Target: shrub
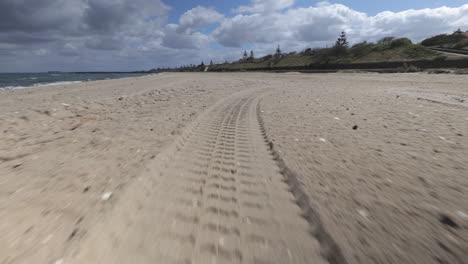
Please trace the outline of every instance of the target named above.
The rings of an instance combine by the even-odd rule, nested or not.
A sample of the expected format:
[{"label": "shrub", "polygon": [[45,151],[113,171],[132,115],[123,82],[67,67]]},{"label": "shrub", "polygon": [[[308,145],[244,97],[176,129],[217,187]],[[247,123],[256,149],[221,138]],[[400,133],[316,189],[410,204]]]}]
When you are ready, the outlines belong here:
[{"label": "shrub", "polygon": [[434,60],[437,61],[445,61],[448,57],[444,55],[439,55],[435,57]]},{"label": "shrub", "polygon": [[468,37],[465,36],[461,34],[453,34],[449,35],[445,34],[441,34],[424,40],[421,43],[421,45],[426,46],[433,46],[448,45],[446,44],[452,45],[459,42],[464,39],[467,39]]},{"label": "shrub", "polygon": [[348,51],[347,47],[339,46],[334,46],[331,50],[331,55],[334,56],[346,56],[348,52]]},{"label": "shrub", "polygon": [[393,48],[401,47],[403,46],[407,46],[412,44],[412,41],[410,39],[406,38],[399,38],[391,41],[390,46]]},{"label": "shrub", "polygon": [[312,55],[314,53],[312,49],[310,48],[305,49],[302,53],[302,54],[307,55]]},{"label": "shrub", "polygon": [[258,59],[261,63],[262,62],[267,61],[273,58],[273,55],[267,55]]},{"label": "shrub", "polygon": [[429,70],[428,73],[431,74],[447,74],[452,72],[448,70],[438,69],[431,69],[433,70]]},{"label": "shrub", "polygon": [[313,57],[316,62],[318,63],[325,64],[330,63],[331,59],[334,55],[333,48],[324,48],[316,50],[316,51]]},{"label": "shrub", "polygon": [[454,48],[459,49],[461,49],[465,47],[468,47],[468,38],[465,38],[454,45]]},{"label": "shrub", "polygon": [[391,46],[389,45],[377,44],[372,47],[372,51],[379,52],[381,52],[391,49]]},{"label": "shrub", "polygon": [[454,72],[455,74],[464,75],[468,75],[468,70],[466,69],[461,69],[457,70]]},{"label": "shrub", "polygon": [[421,69],[413,65],[409,65],[405,63],[404,64],[403,66],[398,68],[398,72],[405,73],[420,72],[421,70]]},{"label": "shrub", "polygon": [[409,65],[411,66],[407,67],[406,72],[410,73],[413,72],[421,72],[421,69],[413,65]]},{"label": "shrub", "polygon": [[356,57],[360,57],[368,54],[372,52],[372,50],[375,45],[375,44],[364,42],[356,44],[349,49],[349,51],[352,55]]},{"label": "shrub", "polygon": [[382,45],[390,45],[391,43],[395,38],[396,37],[385,37],[377,41],[377,44]]},{"label": "shrub", "polygon": [[415,59],[418,58],[423,58],[433,56],[435,56],[437,53],[421,45],[408,45],[408,46],[404,48],[403,53],[409,58]]},{"label": "shrub", "polygon": [[352,59],[351,58],[343,57],[338,57],[331,61],[332,64],[348,64],[352,63]]}]

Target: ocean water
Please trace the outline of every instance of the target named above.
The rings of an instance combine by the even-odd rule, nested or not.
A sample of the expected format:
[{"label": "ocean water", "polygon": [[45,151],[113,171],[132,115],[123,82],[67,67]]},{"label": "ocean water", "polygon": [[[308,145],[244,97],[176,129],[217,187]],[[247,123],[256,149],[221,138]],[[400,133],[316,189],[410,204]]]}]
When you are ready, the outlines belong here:
[{"label": "ocean water", "polygon": [[0,73],[0,90],[8,90],[35,87],[76,83],[87,81],[111,79],[115,79],[129,77],[136,77],[150,74],[130,73]]}]

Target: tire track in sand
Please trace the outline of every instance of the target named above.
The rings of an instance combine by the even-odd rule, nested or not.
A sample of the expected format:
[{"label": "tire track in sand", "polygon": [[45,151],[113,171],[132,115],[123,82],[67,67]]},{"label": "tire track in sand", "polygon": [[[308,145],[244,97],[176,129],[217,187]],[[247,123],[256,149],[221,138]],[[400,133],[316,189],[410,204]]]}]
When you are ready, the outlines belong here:
[{"label": "tire track in sand", "polygon": [[85,236],[66,256],[65,263],[261,263],[327,263],[321,254],[322,248],[317,239],[311,235],[310,225],[302,215],[302,211],[281,172],[267,143],[265,133],[258,118],[258,92],[243,92],[219,102],[193,123],[174,144],[157,157],[145,174],[117,201],[113,212]]}]

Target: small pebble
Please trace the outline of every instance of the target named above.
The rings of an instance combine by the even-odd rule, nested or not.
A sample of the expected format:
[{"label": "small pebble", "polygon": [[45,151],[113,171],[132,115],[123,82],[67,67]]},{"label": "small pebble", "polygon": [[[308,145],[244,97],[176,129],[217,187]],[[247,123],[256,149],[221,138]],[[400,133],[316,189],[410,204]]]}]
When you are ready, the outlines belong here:
[{"label": "small pebble", "polygon": [[461,211],[457,211],[456,214],[462,218],[464,219],[468,219],[468,214],[465,213]]},{"label": "small pebble", "polygon": [[320,141],[325,142],[326,142],[326,139],[322,138],[319,138]]},{"label": "small pebble", "polygon": [[359,211],[358,209],[358,213],[365,218],[366,218],[370,215],[364,210],[360,209]]},{"label": "small pebble", "polygon": [[355,124],[353,127],[353,130],[357,130],[358,128],[357,124],[356,126]]},{"label": "small pebble", "polygon": [[449,216],[445,214],[440,214],[439,219],[439,221],[443,224],[453,228],[458,228],[458,224]]},{"label": "small pebble", "polygon": [[106,201],[110,199],[112,195],[112,192],[105,192],[105,193],[101,195],[101,200]]}]

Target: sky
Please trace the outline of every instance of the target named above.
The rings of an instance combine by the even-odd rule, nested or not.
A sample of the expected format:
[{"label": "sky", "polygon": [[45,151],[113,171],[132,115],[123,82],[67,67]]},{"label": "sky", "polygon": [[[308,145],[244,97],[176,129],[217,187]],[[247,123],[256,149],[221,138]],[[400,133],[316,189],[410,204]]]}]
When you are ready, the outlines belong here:
[{"label": "sky", "polygon": [[293,0],[137,0],[0,0],[0,72],[86,71],[122,71],[145,70],[161,67],[171,67],[210,61],[219,62],[236,60],[240,58],[244,50],[253,50],[256,57],[273,53],[278,44],[284,52],[296,51],[332,45],[342,30],[346,31],[350,43],[355,44],[364,41],[375,41],[386,36],[407,37],[416,42],[434,35],[452,32],[457,29],[468,30],[468,2],[464,0],[398,0],[384,1],[344,0],[329,1]]}]

